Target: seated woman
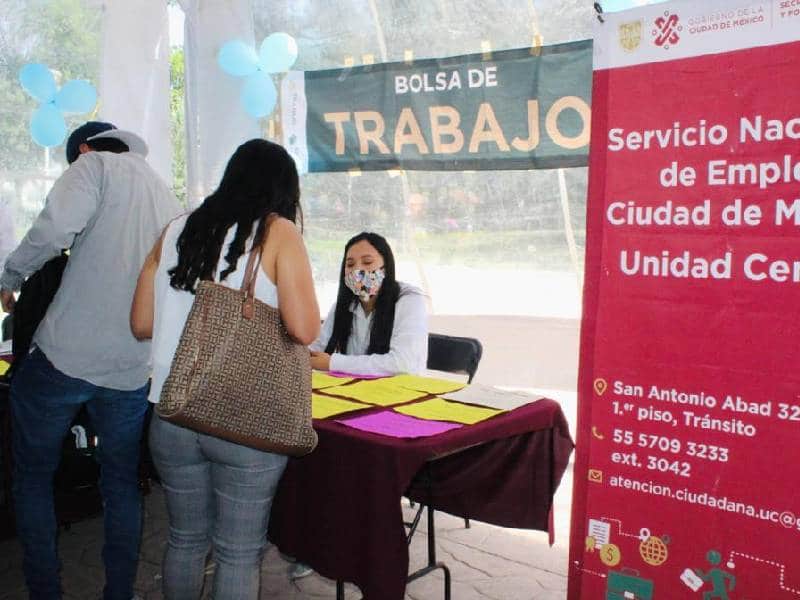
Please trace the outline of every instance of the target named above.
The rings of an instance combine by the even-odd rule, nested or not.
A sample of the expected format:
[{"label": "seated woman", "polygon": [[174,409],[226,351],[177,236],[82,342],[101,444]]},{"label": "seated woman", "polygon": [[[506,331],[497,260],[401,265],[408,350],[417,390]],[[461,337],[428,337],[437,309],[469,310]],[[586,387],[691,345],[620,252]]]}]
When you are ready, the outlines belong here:
[{"label": "seated woman", "polygon": [[[394,256],[386,239],[375,233],[363,232],[350,239],[346,244],[341,267],[337,300],[330,310],[318,338],[310,346],[312,368],[319,370],[328,370],[361,375],[391,375],[401,373],[420,374],[426,369],[428,338],[427,311],[424,293],[416,287],[396,280]],[[313,571],[307,564],[297,562],[290,570],[290,577],[296,579],[310,575]]]},{"label": "seated woman", "polygon": [[363,375],[391,375],[401,373],[419,374],[425,370],[427,358],[428,332],[426,299],[422,291],[415,287],[395,280],[395,262],[391,248],[383,237],[374,233],[362,232],[347,242],[341,267],[338,296],[324,323],[319,337],[310,346],[312,367],[318,370],[328,370]]}]

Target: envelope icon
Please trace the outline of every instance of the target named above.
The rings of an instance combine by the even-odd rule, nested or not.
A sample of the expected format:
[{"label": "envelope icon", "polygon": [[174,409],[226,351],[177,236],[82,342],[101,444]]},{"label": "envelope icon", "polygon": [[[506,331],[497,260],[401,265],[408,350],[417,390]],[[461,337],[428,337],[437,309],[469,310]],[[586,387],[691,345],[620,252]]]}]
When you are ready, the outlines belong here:
[{"label": "envelope icon", "polygon": [[588,469],[588,478],[590,482],[599,483],[603,483],[603,473],[601,470],[593,469]]}]

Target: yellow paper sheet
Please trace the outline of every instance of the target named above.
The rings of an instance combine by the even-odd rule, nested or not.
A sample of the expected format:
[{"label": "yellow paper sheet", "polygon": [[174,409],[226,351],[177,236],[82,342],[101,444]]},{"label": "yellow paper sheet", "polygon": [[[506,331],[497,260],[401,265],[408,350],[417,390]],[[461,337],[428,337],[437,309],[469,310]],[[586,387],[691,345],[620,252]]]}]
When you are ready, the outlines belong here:
[{"label": "yellow paper sheet", "polygon": [[425,393],[407,389],[388,383],[388,379],[363,380],[351,385],[339,386],[325,389],[327,393],[354,399],[367,403],[383,406],[389,406],[420,398],[426,395]]},{"label": "yellow paper sheet", "polygon": [[456,381],[405,374],[385,379],[387,382],[408,389],[425,392],[433,394],[439,394],[451,392],[464,388],[467,383]]},{"label": "yellow paper sheet", "polygon": [[421,402],[394,408],[396,412],[423,419],[455,422],[467,424],[474,424],[506,411],[462,404],[458,402],[452,402],[439,398],[434,398]]},{"label": "yellow paper sheet", "polygon": [[2,360],[0,360],[0,376],[4,375],[8,370],[10,368],[10,364],[6,361]]},{"label": "yellow paper sheet", "polygon": [[322,419],[352,411],[366,408],[370,408],[363,404],[348,400],[321,395],[312,393],[312,417],[316,419]]},{"label": "yellow paper sheet", "polygon": [[318,371],[312,371],[312,389],[317,390],[344,384],[353,380],[353,378],[349,377],[344,378],[331,376],[326,373]]}]

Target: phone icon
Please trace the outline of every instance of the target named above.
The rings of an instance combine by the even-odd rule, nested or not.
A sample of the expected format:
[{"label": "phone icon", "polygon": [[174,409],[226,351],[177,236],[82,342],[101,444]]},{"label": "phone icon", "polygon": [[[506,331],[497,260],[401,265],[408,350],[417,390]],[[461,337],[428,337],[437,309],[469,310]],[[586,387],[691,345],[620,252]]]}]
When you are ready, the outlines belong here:
[{"label": "phone icon", "polygon": [[604,440],[604,435],[600,434],[597,430],[596,426],[592,426],[591,432],[594,437],[600,440]]}]

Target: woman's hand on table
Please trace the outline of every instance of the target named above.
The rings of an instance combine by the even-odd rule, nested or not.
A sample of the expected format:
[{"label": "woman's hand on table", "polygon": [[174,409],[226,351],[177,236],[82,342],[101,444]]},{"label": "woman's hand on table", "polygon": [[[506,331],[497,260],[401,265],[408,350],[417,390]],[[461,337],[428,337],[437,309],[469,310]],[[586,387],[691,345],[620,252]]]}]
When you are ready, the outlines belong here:
[{"label": "woman's hand on table", "polygon": [[323,371],[328,371],[330,368],[330,354],[323,352],[314,352],[313,350],[310,354],[311,365],[313,369]]}]

